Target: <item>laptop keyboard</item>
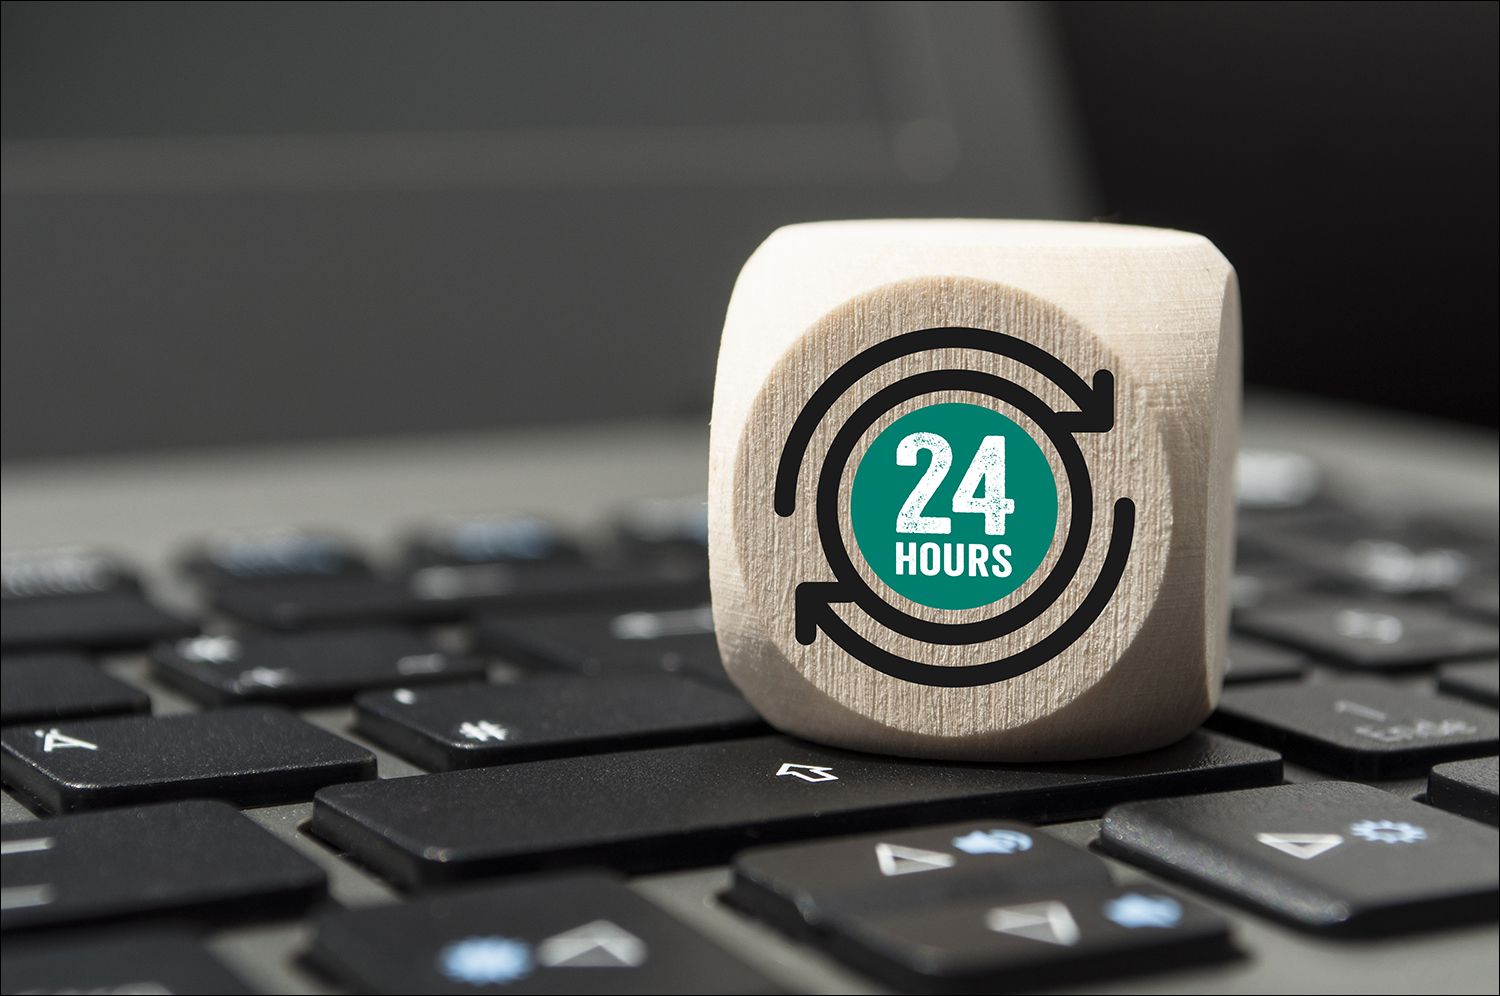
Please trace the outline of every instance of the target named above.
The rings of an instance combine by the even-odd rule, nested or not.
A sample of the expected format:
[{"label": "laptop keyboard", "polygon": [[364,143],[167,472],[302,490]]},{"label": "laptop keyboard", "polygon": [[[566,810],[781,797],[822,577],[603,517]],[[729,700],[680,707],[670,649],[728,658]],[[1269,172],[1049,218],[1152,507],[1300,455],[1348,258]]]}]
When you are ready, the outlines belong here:
[{"label": "laptop keyboard", "polygon": [[1260,489],[1242,515],[1234,617],[1223,702],[1204,727],[1173,747],[1130,757],[1060,764],[966,765],[855,754],[781,736],[766,726],[726,679],[713,638],[701,500],[663,500],[632,507],[605,541],[579,542],[539,519],[446,520],[410,535],[394,569],[377,569],[341,536],[284,529],[206,539],[186,537],[177,570],[201,606],[193,619],[157,606],[125,563],[81,547],[6,556],[3,606],[4,992],[573,992],[986,991],[1185,978],[1212,989],[1217,968],[1274,956],[1265,932],[1418,938],[1496,918],[1497,542],[1445,521],[1372,522],[1325,499]]}]

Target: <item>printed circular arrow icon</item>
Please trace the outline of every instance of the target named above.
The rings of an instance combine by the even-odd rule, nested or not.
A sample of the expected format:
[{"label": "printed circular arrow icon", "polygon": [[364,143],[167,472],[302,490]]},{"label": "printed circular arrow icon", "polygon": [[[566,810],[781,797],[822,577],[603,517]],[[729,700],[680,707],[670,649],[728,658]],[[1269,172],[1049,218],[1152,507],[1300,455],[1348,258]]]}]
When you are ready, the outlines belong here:
[{"label": "printed circular arrow icon", "polygon": [[[1085,557],[1093,522],[1093,490],[1087,464],[1073,435],[1082,432],[1109,432],[1114,426],[1114,374],[1097,370],[1091,387],[1062,361],[1034,345],[1005,334],[970,328],[939,328],[907,333],[876,344],[840,366],[814,393],[797,418],[783,448],[777,469],[774,509],[781,518],[795,513],[797,480],[811,437],[834,403],[867,374],[894,359],[920,352],[951,348],[974,349],[1010,357],[1034,369],[1060,387],[1078,407],[1078,411],[1054,411],[1036,395],[1010,380],[978,371],[953,369],[927,371],[900,379],[861,404],[838,431],[820,469],[816,494],[816,511],[820,543],[837,582],[799,582],[794,594],[796,640],[811,645],[820,630],[849,654],[874,669],[912,683],[946,687],[970,687],[1005,680],[1039,667],[1072,645],[1100,615],[1117,588],[1130,553],[1135,523],[1135,504],[1129,497],[1116,500],[1107,556],[1091,589],[1073,614],[1043,639],[1007,657],[984,663],[954,667],[921,663],[884,650],[857,633],[831,607],[850,601],[891,632],[935,645],[974,645],[1009,635],[1045,613],[1071,584]],[[1073,504],[1069,527],[1058,562],[1044,581],[1021,602],[991,618],[968,623],[938,623],[916,617],[890,604],[874,591],[856,569],[839,530],[839,489],[845,468],[860,437],[883,414],[906,400],[940,391],[966,391],[1001,399],[1027,415],[1053,443],[1067,475]]]}]

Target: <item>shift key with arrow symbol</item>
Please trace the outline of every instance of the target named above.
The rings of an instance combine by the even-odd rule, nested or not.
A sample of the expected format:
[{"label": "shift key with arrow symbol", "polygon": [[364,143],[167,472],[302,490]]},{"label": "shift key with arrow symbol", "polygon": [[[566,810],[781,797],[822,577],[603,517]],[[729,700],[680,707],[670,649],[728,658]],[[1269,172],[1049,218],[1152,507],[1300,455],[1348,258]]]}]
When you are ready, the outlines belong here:
[{"label": "shift key with arrow symbol", "polygon": [[[566,757],[329,787],[316,795],[311,832],[346,850],[401,885],[415,889],[468,878],[569,866],[608,866],[631,873],[720,863],[748,846],[967,818],[1053,818],[1100,812],[1116,801],[1217,789],[1226,779],[1244,786],[1272,784],[1282,777],[1277,754],[1200,731],[1169,748],[1123,758],[1055,765],[976,765],[884,758],[827,748],[779,735],[574,757]],[[964,847],[1005,849],[1006,839],[964,837]],[[950,844],[926,850],[951,854],[963,864],[976,852]],[[894,877],[911,881],[948,874],[940,871]],[[875,841],[866,859],[878,877]]]}]

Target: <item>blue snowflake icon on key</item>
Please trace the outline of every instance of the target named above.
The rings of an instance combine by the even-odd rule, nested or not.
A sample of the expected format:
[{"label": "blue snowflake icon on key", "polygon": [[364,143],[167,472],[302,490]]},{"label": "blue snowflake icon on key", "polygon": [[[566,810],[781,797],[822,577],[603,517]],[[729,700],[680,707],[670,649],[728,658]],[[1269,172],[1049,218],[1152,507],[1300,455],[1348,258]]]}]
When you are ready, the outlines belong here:
[{"label": "blue snowflake icon on key", "polygon": [[1033,845],[1033,839],[1024,833],[1012,830],[995,829],[987,831],[976,830],[964,836],[956,838],[951,842],[954,847],[971,855],[990,854],[1010,854],[1029,850]]},{"label": "blue snowflake icon on key", "polygon": [[1183,909],[1180,903],[1171,897],[1159,895],[1147,896],[1131,892],[1106,902],[1102,911],[1105,917],[1119,925],[1130,929],[1145,928],[1156,928],[1167,929],[1176,926],[1183,916]]},{"label": "blue snowflake icon on key", "polygon": [[1412,843],[1427,839],[1427,834],[1424,829],[1405,822],[1395,822],[1388,820],[1367,820],[1351,825],[1349,832],[1370,842],[1399,843]]},{"label": "blue snowflake icon on key", "polygon": [[530,945],[521,940],[495,936],[482,937],[469,937],[446,946],[438,953],[437,966],[442,974],[453,981],[478,986],[509,983],[528,975],[534,966]]}]

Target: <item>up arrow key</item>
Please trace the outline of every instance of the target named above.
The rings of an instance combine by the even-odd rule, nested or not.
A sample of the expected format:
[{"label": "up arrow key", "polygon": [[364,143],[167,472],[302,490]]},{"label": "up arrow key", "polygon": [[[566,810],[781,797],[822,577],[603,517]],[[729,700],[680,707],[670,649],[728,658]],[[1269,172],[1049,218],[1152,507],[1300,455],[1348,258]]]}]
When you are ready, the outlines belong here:
[{"label": "up arrow key", "polygon": [[775,775],[779,776],[791,775],[804,781],[814,783],[838,780],[837,776],[833,774],[830,767],[803,764],[783,763]]}]

